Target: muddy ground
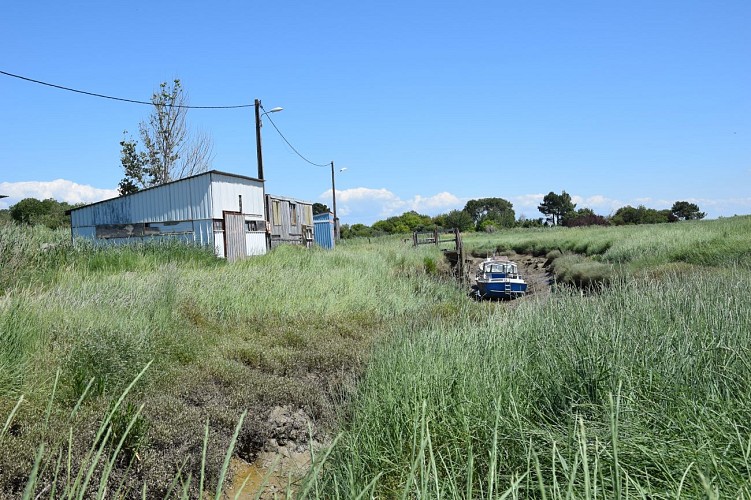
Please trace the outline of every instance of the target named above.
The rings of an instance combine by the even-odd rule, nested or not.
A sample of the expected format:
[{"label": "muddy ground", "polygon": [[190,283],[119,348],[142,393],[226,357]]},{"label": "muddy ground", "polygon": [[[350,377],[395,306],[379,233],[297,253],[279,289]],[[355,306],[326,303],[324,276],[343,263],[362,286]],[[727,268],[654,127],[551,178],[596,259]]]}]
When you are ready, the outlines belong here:
[{"label": "muddy ground", "polygon": [[[248,463],[236,457],[232,461],[228,485],[225,489],[226,498],[250,499],[254,498],[269,499],[283,497],[287,486],[296,487],[310,465],[309,433],[311,429],[315,430],[314,422],[301,410],[286,406],[274,408],[270,413],[267,424],[270,429],[269,437],[254,462]],[[523,297],[515,300],[495,301],[501,304],[514,305],[523,301],[548,297],[551,292],[552,276],[546,267],[546,258],[510,253],[505,255],[512,261],[517,263],[520,272],[528,285],[528,293]],[[486,257],[471,257],[469,274],[471,290],[467,290],[469,295],[476,289],[475,276],[479,265]],[[314,440],[313,445],[315,449],[323,444]],[[317,436],[324,441],[325,437]]]}]

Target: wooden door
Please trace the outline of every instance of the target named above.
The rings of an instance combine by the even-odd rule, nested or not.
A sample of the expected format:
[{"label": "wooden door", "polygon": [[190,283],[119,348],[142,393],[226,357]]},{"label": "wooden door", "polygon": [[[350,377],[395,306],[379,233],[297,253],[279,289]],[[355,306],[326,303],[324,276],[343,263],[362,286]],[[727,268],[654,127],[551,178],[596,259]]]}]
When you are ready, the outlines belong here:
[{"label": "wooden door", "polygon": [[224,212],[225,256],[229,262],[233,262],[246,256],[246,236],[244,215],[240,213]]}]

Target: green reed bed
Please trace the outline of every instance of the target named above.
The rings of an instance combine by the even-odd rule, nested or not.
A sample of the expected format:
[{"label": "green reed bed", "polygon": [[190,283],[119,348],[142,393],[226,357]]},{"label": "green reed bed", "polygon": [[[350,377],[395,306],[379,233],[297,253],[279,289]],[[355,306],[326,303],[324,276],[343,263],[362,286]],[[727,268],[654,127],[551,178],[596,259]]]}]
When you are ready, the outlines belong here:
[{"label": "green reed bed", "polygon": [[684,262],[689,264],[714,266],[737,265],[751,268],[751,242],[747,236],[751,230],[751,216],[739,216],[725,219],[702,221],[690,221],[666,224],[600,227],[517,229],[490,234],[465,235],[465,245],[478,254],[512,250],[521,253],[544,255],[555,250],[586,255],[611,264],[628,264],[631,271],[673,262]]},{"label": "green reed bed", "polygon": [[[240,415],[247,414],[238,432],[236,454],[250,461],[263,442],[268,411],[279,404],[305,409],[323,432],[336,424],[337,408],[353,394],[356,379],[368,357],[372,343],[390,322],[430,323],[434,317],[454,315],[464,293],[425,271],[425,260],[441,258],[433,247],[411,252],[396,241],[375,245],[343,246],[332,252],[283,246],[268,255],[229,265],[199,249],[176,244],[105,248],[61,242],[52,263],[40,240],[20,251],[0,304],[0,415],[8,420],[0,450],[0,496],[20,497],[31,476],[36,477],[30,495],[55,498],[51,485],[62,480],[78,496],[100,496],[98,487],[66,483],[91,464],[90,452],[103,454],[94,460],[92,480],[108,482],[110,491],[122,483],[126,497],[139,496],[141,488],[158,497],[184,485],[187,496],[197,497],[199,474],[210,488],[217,486],[224,459]],[[102,448],[97,429],[125,438],[113,467],[103,469],[104,460],[113,459],[113,445]],[[25,228],[14,229],[20,239],[33,236]],[[131,385],[145,365],[150,367]],[[116,405],[124,391],[128,396]]]},{"label": "green reed bed", "polygon": [[517,497],[556,498],[648,498],[747,497],[751,492],[751,328],[751,278],[746,270],[730,269],[722,272],[666,276],[663,281],[619,280],[597,295],[559,294],[546,303],[526,302],[511,310],[505,308],[467,313],[465,321],[441,322],[428,329],[397,328],[375,353],[353,404],[353,418],[315,483],[325,497],[353,498],[360,493],[382,497],[428,497],[495,498],[505,493]]}]

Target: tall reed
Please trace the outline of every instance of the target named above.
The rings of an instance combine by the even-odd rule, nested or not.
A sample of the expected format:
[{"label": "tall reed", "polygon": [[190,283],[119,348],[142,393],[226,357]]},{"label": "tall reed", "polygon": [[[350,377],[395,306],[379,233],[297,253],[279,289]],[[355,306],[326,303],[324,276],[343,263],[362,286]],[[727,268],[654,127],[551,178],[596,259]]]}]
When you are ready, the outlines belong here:
[{"label": "tall reed", "polygon": [[751,419],[749,344],[751,340],[751,281],[747,270],[732,269],[721,272],[666,276],[661,282],[632,279],[619,281],[598,294],[582,298],[578,293],[562,294],[545,303],[526,302],[513,310],[495,309],[482,318],[470,313],[465,321],[438,324],[426,330],[397,329],[375,353],[353,404],[353,417],[321,478],[332,497],[351,498],[362,492],[383,497],[453,497],[494,498],[502,492],[525,497],[582,498],[633,496],[695,498],[716,490],[725,496],[747,495],[751,486],[748,451],[751,440],[747,424]]}]

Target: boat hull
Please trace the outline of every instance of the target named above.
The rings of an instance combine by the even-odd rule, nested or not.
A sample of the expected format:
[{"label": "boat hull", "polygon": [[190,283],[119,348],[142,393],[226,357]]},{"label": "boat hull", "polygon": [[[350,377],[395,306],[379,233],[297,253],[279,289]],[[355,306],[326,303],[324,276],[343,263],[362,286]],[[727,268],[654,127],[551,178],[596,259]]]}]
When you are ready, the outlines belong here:
[{"label": "boat hull", "polygon": [[478,294],[483,298],[514,298],[522,296],[527,292],[527,283],[519,279],[507,279],[509,280],[489,281],[477,280]]}]

